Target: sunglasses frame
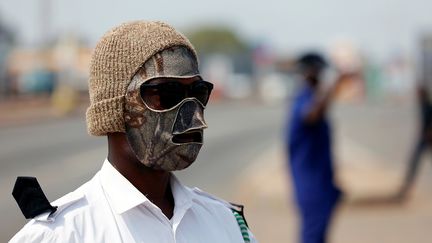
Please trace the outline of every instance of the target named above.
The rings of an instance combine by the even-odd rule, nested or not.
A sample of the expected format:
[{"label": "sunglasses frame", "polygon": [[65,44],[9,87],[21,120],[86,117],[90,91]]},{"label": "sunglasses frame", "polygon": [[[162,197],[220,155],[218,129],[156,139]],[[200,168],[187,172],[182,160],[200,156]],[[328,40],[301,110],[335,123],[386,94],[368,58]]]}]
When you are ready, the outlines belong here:
[{"label": "sunglasses frame", "polygon": [[[153,111],[158,112],[163,112],[168,111],[174,109],[186,99],[194,99],[196,100],[205,108],[209,100],[212,91],[214,86],[212,83],[204,80],[197,80],[193,82],[190,84],[182,84],[181,82],[175,81],[175,79],[166,82],[160,83],[142,83],[139,88],[140,90],[140,97],[143,102],[147,108]],[[153,108],[145,101],[143,93],[143,89],[149,88],[149,89],[153,88],[157,88],[159,86],[165,85],[168,83],[175,83],[183,87],[183,91],[187,89],[187,95],[186,95],[176,104],[169,108],[157,109]],[[193,96],[189,96],[189,92],[191,91],[192,86],[196,85],[198,83],[203,84],[207,86],[208,90],[208,96],[205,102],[201,102],[198,98]]]}]

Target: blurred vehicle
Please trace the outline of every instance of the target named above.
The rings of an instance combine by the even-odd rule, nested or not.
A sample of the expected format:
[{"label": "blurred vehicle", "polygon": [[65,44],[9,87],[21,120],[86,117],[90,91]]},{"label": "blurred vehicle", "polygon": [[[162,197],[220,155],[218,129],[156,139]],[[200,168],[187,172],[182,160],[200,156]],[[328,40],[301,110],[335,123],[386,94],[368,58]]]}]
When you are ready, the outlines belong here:
[{"label": "blurred vehicle", "polygon": [[276,102],[281,101],[292,95],[295,85],[295,79],[290,75],[278,72],[272,72],[265,75],[259,80],[258,85],[258,90],[259,96],[264,102],[268,103],[272,103]]},{"label": "blurred vehicle", "polygon": [[34,70],[24,75],[20,81],[20,85],[22,93],[44,93],[51,94],[55,88],[56,80],[56,74],[48,69],[34,69]]},{"label": "blurred vehicle", "polygon": [[241,73],[234,73],[229,76],[228,81],[226,84],[226,88],[225,93],[228,98],[237,99],[241,99],[246,98],[252,95],[253,92],[251,76],[247,74]]}]

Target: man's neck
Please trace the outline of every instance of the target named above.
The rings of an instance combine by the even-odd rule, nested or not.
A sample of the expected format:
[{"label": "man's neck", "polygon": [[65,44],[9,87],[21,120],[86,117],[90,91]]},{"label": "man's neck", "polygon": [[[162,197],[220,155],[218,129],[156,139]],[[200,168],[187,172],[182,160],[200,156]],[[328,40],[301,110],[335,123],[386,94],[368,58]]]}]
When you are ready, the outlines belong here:
[{"label": "man's neck", "polygon": [[110,136],[109,141],[108,159],[113,166],[134,186],[144,195],[157,206],[159,207],[168,218],[172,218],[174,207],[174,200],[170,185],[171,173],[166,171],[156,170],[150,168],[141,163],[131,151],[126,139],[125,136],[120,135],[116,136]]}]

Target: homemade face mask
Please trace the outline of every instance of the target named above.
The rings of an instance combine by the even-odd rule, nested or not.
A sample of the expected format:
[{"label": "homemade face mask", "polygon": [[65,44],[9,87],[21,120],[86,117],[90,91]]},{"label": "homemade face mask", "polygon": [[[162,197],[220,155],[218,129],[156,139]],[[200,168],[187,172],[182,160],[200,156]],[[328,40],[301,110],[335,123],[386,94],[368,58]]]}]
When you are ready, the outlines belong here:
[{"label": "homemade face mask", "polygon": [[[203,129],[208,128],[203,117],[203,112],[212,88],[212,84],[199,80],[187,85],[181,83],[178,79],[199,77],[196,60],[188,49],[181,47],[175,47],[163,51],[155,55],[146,62],[134,76],[127,89],[125,109],[126,134],[129,144],[140,162],[148,167],[159,170],[171,171],[184,169],[194,162],[203,143]],[[163,80],[159,85],[150,82],[156,78]]]}]

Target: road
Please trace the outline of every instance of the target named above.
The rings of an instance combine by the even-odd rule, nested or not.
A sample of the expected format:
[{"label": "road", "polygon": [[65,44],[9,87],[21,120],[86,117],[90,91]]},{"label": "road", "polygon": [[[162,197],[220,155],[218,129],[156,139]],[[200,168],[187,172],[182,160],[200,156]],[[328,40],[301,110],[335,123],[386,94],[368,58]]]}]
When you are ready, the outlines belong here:
[{"label": "road", "polygon": [[[417,133],[417,112],[415,104],[410,100],[336,104],[332,110],[335,156],[335,165],[338,178],[337,182],[344,190],[344,200],[335,216],[330,235],[329,242],[340,243],[375,243],[388,242],[397,243],[414,242],[419,243],[430,242],[430,227],[432,223],[432,170],[430,152],[426,153],[421,163],[413,192],[404,203],[396,203],[388,200],[401,182],[402,176]],[[282,144],[277,144],[259,158],[248,170],[241,183],[238,197],[246,206],[246,214],[250,227],[260,242],[298,242],[299,220],[292,194],[291,177],[286,172],[284,152]]]},{"label": "road", "polygon": [[[106,137],[92,137],[87,135],[83,115],[71,118],[41,122],[36,124],[20,125],[0,129],[0,161],[1,165],[0,176],[0,206],[2,214],[0,233],[0,242],[6,242],[26,222],[12,197],[11,192],[16,176],[36,176],[45,192],[49,200],[53,200],[72,190],[89,179],[100,167],[106,155]],[[202,189],[228,199],[235,193],[231,189],[237,174],[244,170],[255,157],[261,154],[279,140],[284,111],[282,105],[263,105],[255,102],[229,103],[224,103],[209,104],[205,114],[209,129],[205,130],[204,145],[197,160],[191,167],[184,171],[176,173],[186,185],[197,186]]]},{"label": "road", "polygon": [[[237,200],[246,204],[248,220],[257,236],[263,242],[294,242],[297,226],[294,208],[287,194],[287,187],[283,168],[284,158],[272,156],[273,152],[281,149],[281,126],[285,113],[282,105],[266,105],[245,103],[221,103],[211,104],[206,111],[206,119],[210,127],[205,132],[204,145],[196,162],[187,170],[176,173],[185,184],[201,188],[231,201]],[[89,179],[100,167],[106,155],[105,137],[92,137],[87,135],[83,115],[64,119],[57,119],[25,126],[17,125],[6,128],[0,128],[0,197],[0,205],[2,216],[0,235],[0,243],[8,240],[26,221],[20,212],[10,193],[17,175],[32,175],[38,178],[49,199],[53,200],[70,191]],[[366,195],[393,191],[399,182],[416,133],[416,112],[414,102],[391,102],[348,104],[336,104],[332,113],[337,163],[350,195]],[[419,237],[427,232],[431,214],[430,201],[432,197],[432,180],[430,163],[423,163],[421,172],[416,184],[417,189],[413,200],[403,207],[378,208],[368,207],[358,209],[345,205],[335,225],[333,242],[402,242],[415,236],[418,242],[428,242]],[[241,176],[247,175],[240,188],[234,184],[239,172]],[[249,170],[250,164],[259,165],[257,170]],[[370,234],[377,236],[374,241],[369,239]],[[399,241],[388,240],[393,237],[398,237]]]}]

